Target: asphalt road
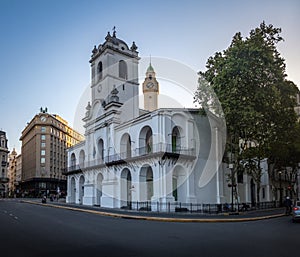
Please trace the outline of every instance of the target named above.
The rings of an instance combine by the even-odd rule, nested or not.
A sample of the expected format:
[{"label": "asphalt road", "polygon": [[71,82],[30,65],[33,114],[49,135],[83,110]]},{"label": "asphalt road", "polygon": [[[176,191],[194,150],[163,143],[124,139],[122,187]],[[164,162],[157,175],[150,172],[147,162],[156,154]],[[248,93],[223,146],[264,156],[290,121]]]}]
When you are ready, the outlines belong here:
[{"label": "asphalt road", "polygon": [[226,223],[184,223],[162,222],[116,218],[37,205],[30,204],[12,200],[0,200],[0,256],[15,257],[62,257],[92,256],[111,257],[115,256],[130,257],[141,257],[145,256],[154,257],[164,256],[181,257],[216,257],[220,256],[241,257],[271,257],[283,257],[298,256],[300,251],[300,223],[295,224],[291,222],[291,217],[286,217],[257,221]]}]

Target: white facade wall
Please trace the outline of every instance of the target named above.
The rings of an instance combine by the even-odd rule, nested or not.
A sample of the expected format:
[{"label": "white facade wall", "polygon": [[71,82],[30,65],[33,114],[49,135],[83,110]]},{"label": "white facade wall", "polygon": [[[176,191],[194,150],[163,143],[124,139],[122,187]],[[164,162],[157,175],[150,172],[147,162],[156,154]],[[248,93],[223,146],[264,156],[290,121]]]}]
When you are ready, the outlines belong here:
[{"label": "white facade wall", "polygon": [[[122,41],[114,37],[107,37],[104,44],[93,50],[93,55],[90,61],[92,72],[92,82],[91,89],[92,101],[87,107],[86,115],[83,119],[85,123],[85,141],[73,147],[68,150],[68,187],[67,202],[88,205],[95,205],[114,208],[125,208],[145,202],[149,202],[152,210],[158,209],[157,202],[162,204],[159,208],[168,209],[167,203],[179,202],[186,203],[221,203],[230,202],[231,192],[225,175],[230,171],[222,161],[225,141],[226,129],[220,119],[211,114],[202,117],[196,109],[160,109],[140,114],[138,99],[138,55],[134,48],[130,48]],[[245,175],[243,184],[238,186],[239,200],[247,202],[251,201],[250,178]],[[127,78],[120,78],[119,73],[119,61],[125,61],[127,66]],[[269,193],[267,171],[262,177],[262,184],[265,188],[264,197],[269,200]],[[102,61],[102,78],[98,78],[97,70],[98,63]]]}]

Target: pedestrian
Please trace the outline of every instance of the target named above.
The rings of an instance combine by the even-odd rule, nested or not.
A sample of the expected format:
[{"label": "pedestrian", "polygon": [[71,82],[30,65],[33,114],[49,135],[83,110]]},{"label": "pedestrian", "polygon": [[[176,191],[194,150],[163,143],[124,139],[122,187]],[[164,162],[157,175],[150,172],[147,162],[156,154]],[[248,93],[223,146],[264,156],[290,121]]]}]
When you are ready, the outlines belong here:
[{"label": "pedestrian", "polygon": [[285,200],[284,204],[286,208],[286,212],[285,213],[286,215],[290,215],[291,214],[292,206],[292,202],[289,196],[287,196]]},{"label": "pedestrian", "polygon": [[226,211],[229,211],[230,206],[229,205],[226,201],[223,208],[225,212]]}]

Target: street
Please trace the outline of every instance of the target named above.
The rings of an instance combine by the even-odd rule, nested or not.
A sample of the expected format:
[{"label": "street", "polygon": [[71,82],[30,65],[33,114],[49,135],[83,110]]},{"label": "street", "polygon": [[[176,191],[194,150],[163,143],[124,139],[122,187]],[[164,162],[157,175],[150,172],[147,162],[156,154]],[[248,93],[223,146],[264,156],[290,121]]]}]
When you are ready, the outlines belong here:
[{"label": "street", "polygon": [[39,257],[53,256],[57,257],[98,256],[110,257],[115,256],[130,257],[185,256],[207,256],[216,257],[221,256],[242,257],[264,256],[281,257],[298,255],[299,247],[300,223],[293,224],[290,217],[285,217],[258,221],[223,223],[186,223],[160,222],[107,217],[93,214],[24,203],[17,200],[0,200],[0,242],[1,256],[13,257],[18,256]]}]

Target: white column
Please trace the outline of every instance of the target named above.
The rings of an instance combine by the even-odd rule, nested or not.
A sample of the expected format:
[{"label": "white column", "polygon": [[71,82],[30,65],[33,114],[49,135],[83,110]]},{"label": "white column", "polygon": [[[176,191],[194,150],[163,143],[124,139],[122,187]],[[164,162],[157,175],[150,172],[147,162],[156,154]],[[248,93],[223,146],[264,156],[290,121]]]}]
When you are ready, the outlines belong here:
[{"label": "white column", "polygon": [[195,193],[195,176],[194,172],[191,172],[188,176],[186,183],[187,183],[187,203],[197,203],[197,201]]},{"label": "white column", "polygon": [[161,167],[158,163],[156,166],[152,167],[153,171],[153,195],[151,198],[151,210],[154,211],[158,211],[157,208],[157,202],[161,201],[160,200],[161,192],[162,185]]},{"label": "white column", "polygon": [[81,204],[80,199],[80,192],[81,188],[79,188],[79,178],[76,178],[75,181],[75,203],[77,204]]},{"label": "white column", "polygon": [[67,192],[66,203],[71,203],[72,199],[72,195],[75,193],[70,190],[75,190],[71,188],[71,181],[70,176],[67,176]]},{"label": "white column", "polygon": [[120,190],[120,186],[121,186],[120,182],[113,173],[113,169],[109,169],[107,177],[102,181],[102,187],[101,206],[104,207],[113,208],[117,207],[121,207]]},{"label": "white column", "polygon": [[92,206],[93,204],[94,206],[95,201],[94,188],[94,184],[92,183],[88,183],[90,184],[85,184],[84,186],[84,190],[83,203],[81,204],[86,205]]},{"label": "white column", "polygon": [[162,193],[161,200],[162,206],[161,211],[175,211],[175,207],[174,206],[170,206],[170,210],[168,204],[169,203],[173,203],[175,199],[172,194],[173,190],[172,183],[173,183],[172,179],[173,180],[172,172],[168,172],[168,170],[166,167],[166,165],[163,165],[162,170],[162,174],[163,174],[162,178],[162,182],[163,188],[162,186],[163,191]]}]

